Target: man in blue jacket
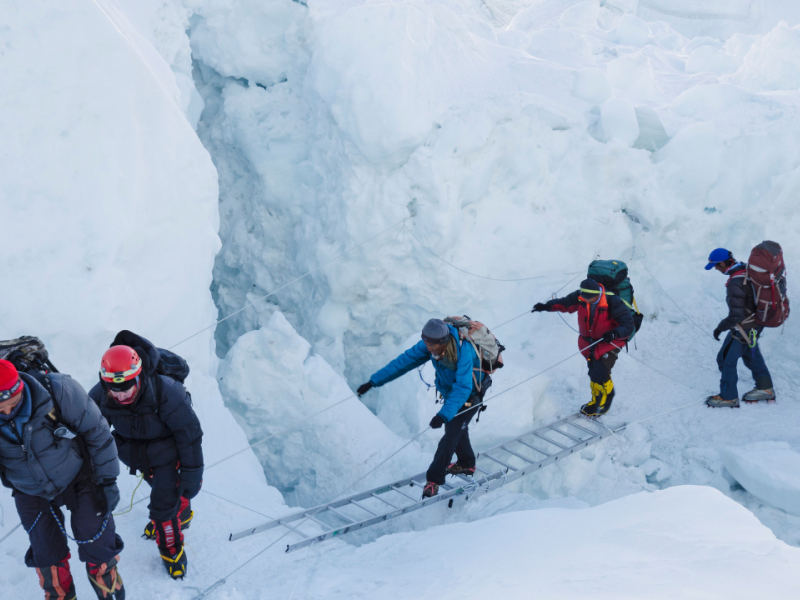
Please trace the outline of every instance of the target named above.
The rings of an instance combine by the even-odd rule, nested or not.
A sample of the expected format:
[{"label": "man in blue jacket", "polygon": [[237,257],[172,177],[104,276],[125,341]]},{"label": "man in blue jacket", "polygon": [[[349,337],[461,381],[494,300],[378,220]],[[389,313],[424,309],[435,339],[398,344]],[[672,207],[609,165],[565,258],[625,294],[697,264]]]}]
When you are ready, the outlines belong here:
[{"label": "man in blue jacket", "polygon": [[[423,497],[432,497],[438,493],[439,486],[445,483],[446,474],[461,474],[473,476],[476,460],[469,438],[468,426],[474,415],[482,409],[482,398],[491,383],[490,377],[481,370],[481,363],[471,343],[460,341],[458,331],[452,326],[439,319],[430,319],[422,330],[422,340],[371,376],[369,381],[358,388],[357,393],[359,397],[374,387],[379,387],[432,360],[436,372],[435,385],[443,400],[443,406],[430,422],[430,426],[435,429],[445,426],[445,432],[440,441],[432,463],[427,472],[427,483],[423,491]],[[455,451],[457,459],[455,463],[449,464]]]}]

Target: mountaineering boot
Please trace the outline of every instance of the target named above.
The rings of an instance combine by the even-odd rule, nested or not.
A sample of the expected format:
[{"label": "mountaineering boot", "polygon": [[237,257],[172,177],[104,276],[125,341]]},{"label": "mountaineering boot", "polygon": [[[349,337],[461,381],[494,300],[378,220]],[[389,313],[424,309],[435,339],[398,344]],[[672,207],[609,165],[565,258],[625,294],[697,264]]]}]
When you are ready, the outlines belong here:
[{"label": "mountaineering boot", "polygon": [[465,467],[460,465],[456,462],[448,465],[447,470],[447,474],[458,475],[473,476],[476,470],[475,466],[471,467]]},{"label": "mountaineering boot", "polygon": [[423,498],[429,498],[434,496],[438,494],[439,486],[438,484],[431,482],[427,482],[423,490],[422,494]]},{"label": "mountaineering boot", "polygon": [[66,557],[53,566],[36,569],[40,584],[45,594],[45,600],[76,600],[76,592],[68,561],[71,555],[68,553]]},{"label": "mountaineering boot", "polygon": [[714,395],[708,397],[705,402],[706,405],[710,407],[727,407],[736,408],[740,406],[738,398],[727,400],[718,395]]},{"label": "mountaineering boot", "polygon": [[91,563],[86,563],[87,574],[94,590],[99,600],[125,600],[125,591],[122,579],[118,571],[117,565],[119,561],[119,556],[116,556],[107,562],[99,565]]},{"label": "mountaineering boot", "polygon": [[191,508],[191,503],[189,499],[182,496],[180,499],[180,506],[178,514],[178,517],[180,521],[181,531],[185,531],[189,528],[194,515],[193,511]]},{"label": "mountaineering boot", "polygon": [[168,521],[162,522],[157,522],[155,526],[156,540],[162,560],[167,571],[173,579],[181,579],[185,576],[188,565],[188,560],[184,550],[183,537],[180,526],[180,522],[177,515]]},{"label": "mountaineering boot", "polygon": [[755,388],[748,392],[743,396],[742,400],[749,403],[768,402],[776,402],[776,397],[773,388],[763,389]]},{"label": "mountaineering boot", "polygon": [[615,394],[613,381],[609,379],[608,381],[600,385],[602,388],[602,395],[598,403],[597,416],[605,415],[609,411]]},{"label": "mountaineering boot", "polygon": [[[190,500],[182,497],[178,515],[181,522],[181,531],[184,531],[188,529],[193,518],[194,514],[191,508]],[[152,520],[145,526],[142,537],[151,540],[156,540],[155,524]]]},{"label": "mountaineering boot", "polygon": [[597,416],[599,405],[599,401],[603,393],[603,388],[602,384],[598,384],[590,381],[590,387],[592,394],[592,399],[586,404],[581,407],[580,412],[587,416]]}]

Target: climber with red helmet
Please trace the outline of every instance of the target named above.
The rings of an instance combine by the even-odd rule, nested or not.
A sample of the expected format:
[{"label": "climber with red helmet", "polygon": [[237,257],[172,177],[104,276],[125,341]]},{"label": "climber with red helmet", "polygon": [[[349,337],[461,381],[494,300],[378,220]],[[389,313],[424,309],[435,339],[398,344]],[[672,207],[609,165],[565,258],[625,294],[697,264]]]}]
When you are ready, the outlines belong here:
[{"label": "climber with red helmet", "polygon": [[112,433],[117,445],[119,457],[133,475],[140,471],[151,488],[149,511],[150,521],[144,529],[144,537],[155,540],[168,573],[175,579],[184,578],[188,564],[183,542],[184,533],[193,517],[190,501],[200,492],[203,470],[202,431],[198,418],[192,408],[191,396],[182,384],[189,371],[186,361],[169,351],[157,348],[146,339],[129,331],[121,331],[101,359],[99,383],[93,387],[89,394],[114,429]]}]

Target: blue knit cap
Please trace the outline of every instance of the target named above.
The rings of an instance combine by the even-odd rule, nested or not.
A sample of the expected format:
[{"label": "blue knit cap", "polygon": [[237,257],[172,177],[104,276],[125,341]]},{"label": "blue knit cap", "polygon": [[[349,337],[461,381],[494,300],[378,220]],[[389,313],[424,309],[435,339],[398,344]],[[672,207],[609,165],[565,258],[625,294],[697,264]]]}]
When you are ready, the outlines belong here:
[{"label": "blue knit cap", "polygon": [[430,319],[423,328],[422,333],[422,338],[423,340],[431,343],[438,344],[446,342],[450,332],[446,323],[440,319]]}]

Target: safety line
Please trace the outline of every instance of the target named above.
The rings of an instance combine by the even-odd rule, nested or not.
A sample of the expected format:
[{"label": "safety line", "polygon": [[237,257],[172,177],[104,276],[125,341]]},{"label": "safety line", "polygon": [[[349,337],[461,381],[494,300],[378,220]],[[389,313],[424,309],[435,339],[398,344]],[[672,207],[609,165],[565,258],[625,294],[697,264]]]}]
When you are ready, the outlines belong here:
[{"label": "safety line", "polygon": [[468,271],[457,266],[449,262],[434,252],[419,240],[409,228],[404,225],[403,227],[411,236],[415,240],[427,251],[436,258],[449,266],[461,272],[476,278],[498,282],[515,282],[528,281],[545,277],[545,275],[539,275],[531,277],[511,279],[502,279],[479,275]]},{"label": "safety line", "polygon": [[260,302],[276,294],[286,288],[335,262],[354,250],[366,244],[398,226],[405,223],[410,217],[406,218],[385,229],[364,241],[344,251],[335,257],[323,264],[288,282],[277,289],[246,304],[241,308],[184,339],[169,347],[169,351],[187,341],[227,320]]}]

